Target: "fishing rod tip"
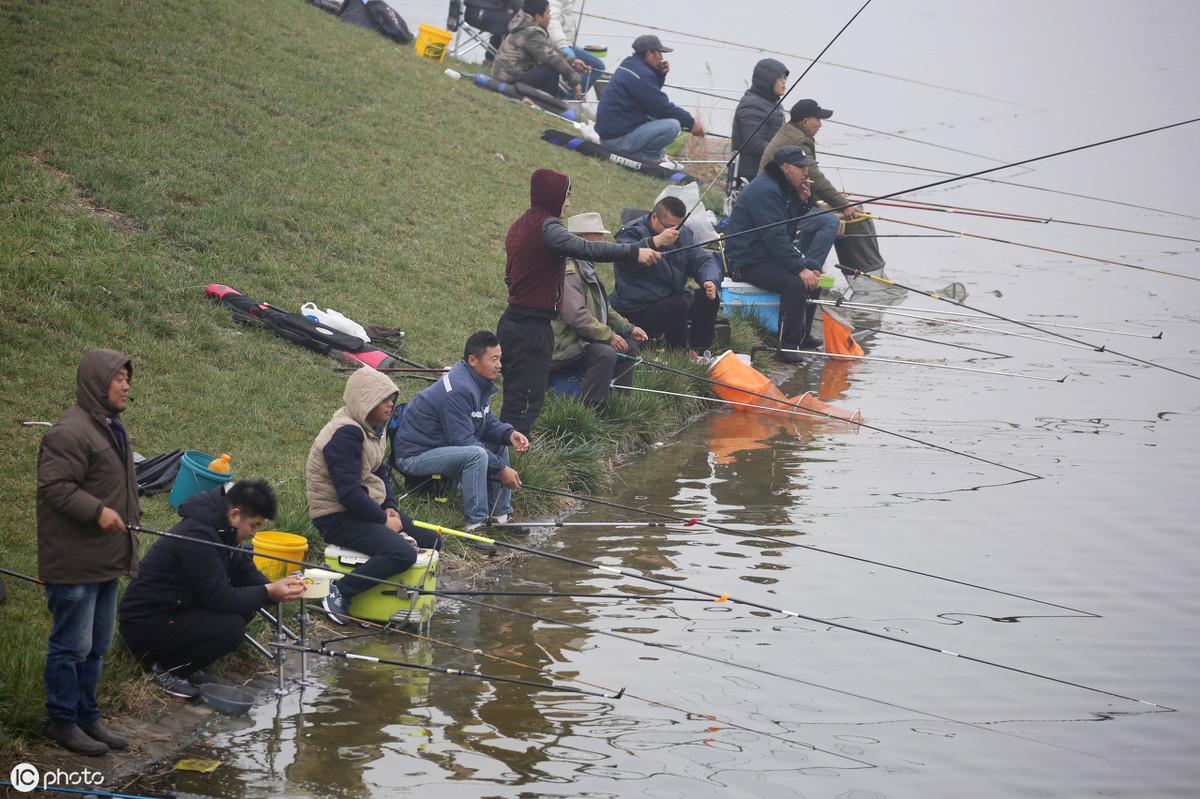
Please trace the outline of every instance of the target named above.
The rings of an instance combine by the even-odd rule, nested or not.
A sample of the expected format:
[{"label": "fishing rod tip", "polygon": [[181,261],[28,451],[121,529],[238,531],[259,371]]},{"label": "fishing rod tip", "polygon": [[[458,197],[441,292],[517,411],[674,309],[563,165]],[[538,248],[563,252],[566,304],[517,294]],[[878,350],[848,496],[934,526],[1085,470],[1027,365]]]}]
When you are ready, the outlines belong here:
[{"label": "fishing rod tip", "polygon": [[1151,338],[1158,340],[1156,339],[1162,339],[1164,334],[1162,330],[1155,335]]},{"label": "fishing rod tip", "polygon": [[626,687],[622,687],[616,695],[612,696],[613,699],[622,699],[626,691]]},{"label": "fishing rod tip", "polygon": [[1064,376],[1056,381],[1058,383],[1065,383],[1069,375],[1064,375]]}]

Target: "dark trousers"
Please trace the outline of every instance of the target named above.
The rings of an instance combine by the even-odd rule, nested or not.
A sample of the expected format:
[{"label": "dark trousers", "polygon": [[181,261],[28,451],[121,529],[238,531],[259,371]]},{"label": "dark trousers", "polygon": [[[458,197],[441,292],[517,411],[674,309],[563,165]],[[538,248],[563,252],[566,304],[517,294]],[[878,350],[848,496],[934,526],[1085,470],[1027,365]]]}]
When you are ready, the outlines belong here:
[{"label": "dark trousers", "polygon": [[676,349],[690,348],[699,351],[709,349],[713,344],[715,320],[720,307],[719,299],[709,300],[701,290],[689,290],[657,301],[638,311],[623,314],[629,320],[646,331],[651,338],[665,335],[668,347]]},{"label": "dark trousers", "polygon": [[[338,589],[346,601],[377,584],[368,580],[355,579],[355,574],[385,580],[409,569],[416,561],[418,552],[398,534],[382,523],[367,522],[347,512],[325,515],[313,521],[325,542],[366,554],[370,558],[358,567],[348,576],[338,581]],[[420,528],[404,529],[423,548],[440,548],[442,542],[436,533]]]},{"label": "dark trousers", "polygon": [[509,308],[502,314],[497,327],[497,334],[502,350],[503,372],[503,398],[500,419],[528,436],[543,406],[549,369],[554,347],[554,342],[550,319],[527,314]]},{"label": "dark trousers", "polygon": [[629,359],[621,357],[609,343],[591,341],[583,343],[583,350],[577,357],[563,361],[553,360],[549,370],[553,371],[582,363],[587,371],[584,379],[581,398],[583,402],[594,405],[606,402],[611,391],[610,384],[614,383],[624,386],[632,386],[634,361],[630,358],[636,358],[638,343],[630,337],[625,337],[630,349],[625,354]]},{"label": "dark trousers", "polygon": [[96,693],[105,655],[111,642],[116,619],[118,579],[100,583],[86,584],[46,584],[47,603],[53,618],[44,673],[47,715],[53,720],[86,725],[97,720],[100,714]]},{"label": "dark trousers", "polygon": [[739,275],[742,280],[763,289],[780,295],[779,343],[781,348],[797,348],[809,334],[817,306],[809,304],[808,300],[819,298],[820,288],[810,290],[805,287],[800,276],[768,264],[760,264],[752,267],[739,269]]},{"label": "dark trousers", "polygon": [[559,72],[548,64],[543,63],[533,68],[518,78],[516,82],[523,83],[538,89],[554,97],[560,96],[559,85]]},{"label": "dark trousers", "polygon": [[131,618],[122,617],[120,627],[121,636],[127,647],[144,666],[156,665],[184,678],[236,650],[242,642],[247,625],[254,614],[221,613],[205,609],[190,609],[169,615]]}]

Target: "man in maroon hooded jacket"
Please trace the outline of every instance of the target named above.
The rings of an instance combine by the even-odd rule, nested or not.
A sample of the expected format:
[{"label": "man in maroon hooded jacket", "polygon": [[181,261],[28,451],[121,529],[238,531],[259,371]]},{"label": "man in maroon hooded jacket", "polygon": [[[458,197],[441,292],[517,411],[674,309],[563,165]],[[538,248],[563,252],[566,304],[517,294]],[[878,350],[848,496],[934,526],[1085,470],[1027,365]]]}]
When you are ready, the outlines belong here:
[{"label": "man in maroon hooded jacket", "polygon": [[531,175],[531,206],[510,228],[506,236],[508,304],[498,323],[497,332],[503,354],[503,400],[500,419],[527,436],[542,408],[554,343],[551,322],[556,317],[561,296],[566,257],[601,263],[633,259],[646,266],[656,264],[662,256],[657,251],[635,245],[586,240],[567,231],[559,219],[569,205],[570,181],[569,176],[547,169],[538,169]]}]

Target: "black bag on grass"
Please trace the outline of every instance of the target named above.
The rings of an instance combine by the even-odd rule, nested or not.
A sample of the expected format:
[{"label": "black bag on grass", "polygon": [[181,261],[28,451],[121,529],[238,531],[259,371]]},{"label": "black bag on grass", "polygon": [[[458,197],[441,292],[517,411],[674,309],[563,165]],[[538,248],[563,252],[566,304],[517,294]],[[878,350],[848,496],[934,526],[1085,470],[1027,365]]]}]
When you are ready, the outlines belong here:
[{"label": "black bag on grass", "polygon": [[340,20],[374,30],[386,37],[401,44],[410,44],[414,39],[404,20],[383,0],[346,0],[339,15]]}]

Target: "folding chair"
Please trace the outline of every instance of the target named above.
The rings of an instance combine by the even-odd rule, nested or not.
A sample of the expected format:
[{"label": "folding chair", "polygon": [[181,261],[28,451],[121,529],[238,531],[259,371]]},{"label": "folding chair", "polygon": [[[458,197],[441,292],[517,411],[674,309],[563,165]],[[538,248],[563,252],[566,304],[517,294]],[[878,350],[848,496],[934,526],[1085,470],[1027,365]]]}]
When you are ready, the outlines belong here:
[{"label": "folding chair", "polygon": [[499,40],[507,31],[508,23],[522,4],[517,0],[450,0],[447,29],[455,33],[450,54],[460,59],[473,50],[482,47],[485,52],[485,58],[495,58]]}]

